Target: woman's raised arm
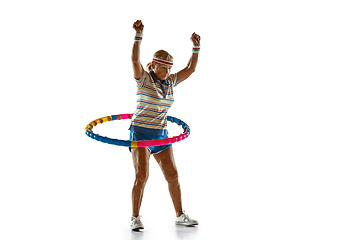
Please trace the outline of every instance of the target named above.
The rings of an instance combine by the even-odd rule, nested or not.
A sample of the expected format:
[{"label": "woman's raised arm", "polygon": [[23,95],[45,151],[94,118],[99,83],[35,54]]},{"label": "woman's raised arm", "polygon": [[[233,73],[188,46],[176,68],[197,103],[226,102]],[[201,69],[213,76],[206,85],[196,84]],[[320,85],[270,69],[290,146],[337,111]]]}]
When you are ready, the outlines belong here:
[{"label": "woman's raised arm", "polygon": [[136,34],[132,52],[132,60],[134,75],[135,79],[140,79],[144,71],[140,61],[140,44],[142,40],[142,34],[144,27],[141,20],[137,20],[133,25],[134,30],[135,28]]},{"label": "woman's raised arm", "polygon": [[191,37],[191,40],[193,43],[194,44],[193,51],[192,55],[189,61],[187,66],[182,70],[178,72],[178,77],[177,84],[187,79],[195,70],[197,65],[200,48],[200,36],[195,33],[193,33]]}]

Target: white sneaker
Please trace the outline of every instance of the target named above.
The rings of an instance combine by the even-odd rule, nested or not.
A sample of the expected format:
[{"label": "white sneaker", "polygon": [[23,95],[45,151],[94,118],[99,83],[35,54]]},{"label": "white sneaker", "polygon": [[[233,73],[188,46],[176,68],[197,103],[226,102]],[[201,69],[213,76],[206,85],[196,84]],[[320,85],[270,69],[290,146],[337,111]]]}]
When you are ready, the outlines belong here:
[{"label": "white sneaker", "polygon": [[131,220],[132,221],[131,226],[130,224],[132,230],[137,230],[144,229],[144,225],[142,223],[140,219],[141,216],[137,216],[139,217],[132,217]]},{"label": "white sneaker", "polygon": [[187,226],[191,226],[198,225],[198,221],[194,220],[190,218],[189,217],[189,216],[185,214],[185,211],[183,211],[183,214],[179,217],[176,218],[175,224],[178,225]]}]

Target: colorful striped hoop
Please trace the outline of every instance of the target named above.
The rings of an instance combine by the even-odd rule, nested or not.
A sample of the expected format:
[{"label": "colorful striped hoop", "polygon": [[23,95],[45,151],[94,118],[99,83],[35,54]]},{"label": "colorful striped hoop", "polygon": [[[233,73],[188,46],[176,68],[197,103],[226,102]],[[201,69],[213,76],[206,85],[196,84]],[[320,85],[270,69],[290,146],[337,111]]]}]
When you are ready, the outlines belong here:
[{"label": "colorful striped hoop", "polygon": [[134,114],[120,114],[118,115],[113,115],[97,119],[88,124],[85,129],[85,134],[90,137],[98,141],[110,144],[127,147],[147,147],[164,145],[173,143],[178,142],[187,138],[190,134],[190,128],[186,123],[181,120],[171,116],[167,116],[167,121],[171,122],[176,123],[184,129],[183,133],[175,137],[156,140],[134,141],[114,139],[106,137],[93,133],[92,128],[98,124],[110,121],[126,119],[131,119]]}]

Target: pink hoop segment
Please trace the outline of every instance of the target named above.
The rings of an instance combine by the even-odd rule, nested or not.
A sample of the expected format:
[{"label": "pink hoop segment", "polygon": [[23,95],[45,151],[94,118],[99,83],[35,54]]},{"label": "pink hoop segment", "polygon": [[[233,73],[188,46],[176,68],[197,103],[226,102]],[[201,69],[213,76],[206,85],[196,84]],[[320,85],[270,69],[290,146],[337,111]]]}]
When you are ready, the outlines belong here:
[{"label": "pink hoop segment", "polygon": [[165,145],[181,141],[188,137],[190,134],[190,129],[188,125],[181,120],[171,116],[167,116],[167,121],[171,122],[176,123],[182,127],[184,131],[183,133],[177,136],[170,138],[161,139],[157,140],[135,141],[122,140],[105,137],[93,133],[92,128],[98,124],[101,124],[105,122],[110,121],[126,119],[131,119],[134,114],[120,114],[116,115],[113,115],[97,119],[91,122],[86,126],[85,130],[85,134],[90,137],[96,140],[106,143],[120,146],[131,147],[147,147]]}]

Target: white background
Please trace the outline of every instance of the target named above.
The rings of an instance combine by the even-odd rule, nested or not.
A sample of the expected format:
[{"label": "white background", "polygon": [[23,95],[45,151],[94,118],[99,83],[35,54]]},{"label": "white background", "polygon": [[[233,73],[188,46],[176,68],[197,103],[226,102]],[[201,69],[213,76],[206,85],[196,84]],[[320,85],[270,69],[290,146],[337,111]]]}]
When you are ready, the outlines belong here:
[{"label": "white background", "polygon": [[[360,116],[359,111],[360,22],[358,1],[278,1],[106,1],[38,1],[2,1],[0,5],[1,152],[0,173],[0,239],[207,239],[211,237],[229,239],[359,239],[360,214],[359,173]],[[84,128],[91,121],[107,115],[134,112],[136,100],[136,88],[130,60],[134,33],[132,23],[140,18],[145,26],[141,52],[142,65],[148,63],[156,50],[165,49],[174,56],[173,73],[185,67],[191,55],[191,35],[194,31],[201,36],[201,54],[196,72],[175,89],[175,102],[168,114],[188,122],[192,131],[189,138],[173,145],[180,177],[184,208],[190,216],[200,221],[198,228],[180,228],[174,226],[175,215],[165,180],[155,161],[151,159],[149,180],[146,187],[141,213],[145,229],[142,233],[132,233],[129,228],[131,213],[131,190],[135,175],[128,149],[97,142],[84,135]],[[129,119],[104,124],[93,129],[100,134],[127,140]],[[169,125],[170,135],[181,134],[181,128]]]}]

